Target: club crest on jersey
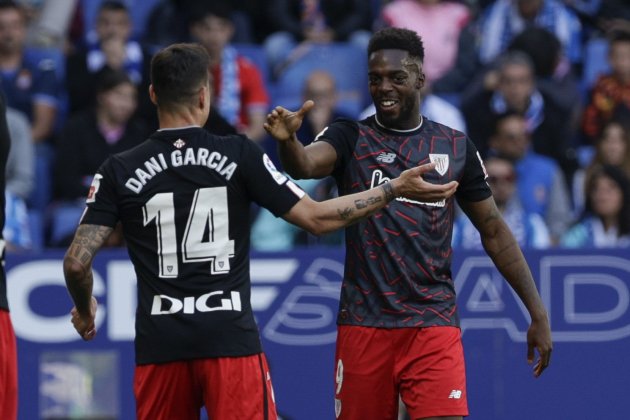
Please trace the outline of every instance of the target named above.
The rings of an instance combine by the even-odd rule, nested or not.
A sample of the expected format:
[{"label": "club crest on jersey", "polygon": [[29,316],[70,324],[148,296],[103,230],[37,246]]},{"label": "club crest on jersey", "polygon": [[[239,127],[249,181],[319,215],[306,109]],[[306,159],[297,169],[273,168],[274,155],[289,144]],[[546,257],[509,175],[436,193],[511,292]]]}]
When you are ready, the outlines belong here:
[{"label": "club crest on jersey", "polygon": [[432,163],[436,163],[435,169],[439,174],[443,176],[447,171],[449,167],[449,154],[429,154],[431,164]]},{"label": "club crest on jersey", "polygon": [[177,139],[173,144],[176,148],[180,149],[185,146],[186,143],[181,139]]}]

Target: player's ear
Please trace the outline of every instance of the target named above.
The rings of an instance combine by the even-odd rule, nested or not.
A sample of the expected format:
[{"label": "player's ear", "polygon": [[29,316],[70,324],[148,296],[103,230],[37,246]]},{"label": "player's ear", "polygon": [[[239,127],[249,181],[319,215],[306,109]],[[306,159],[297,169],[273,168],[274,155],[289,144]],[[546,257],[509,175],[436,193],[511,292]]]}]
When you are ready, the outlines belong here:
[{"label": "player's ear", "polygon": [[149,87],[149,94],[151,102],[155,105],[157,105],[157,97],[156,95],[152,84],[150,84]]},{"label": "player's ear", "polygon": [[200,109],[204,109],[205,107],[210,105],[210,90],[208,85],[202,87],[199,91],[198,102]]}]

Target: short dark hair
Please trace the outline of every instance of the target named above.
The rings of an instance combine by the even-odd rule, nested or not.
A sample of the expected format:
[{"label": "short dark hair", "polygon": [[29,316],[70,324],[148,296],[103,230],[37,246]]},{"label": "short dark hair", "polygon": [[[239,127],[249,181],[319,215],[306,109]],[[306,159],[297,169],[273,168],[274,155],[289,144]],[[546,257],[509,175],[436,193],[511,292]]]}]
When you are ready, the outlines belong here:
[{"label": "short dark hair", "polygon": [[168,109],[181,105],[185,105],[198,90],[209,82],[209,73],[210,59],[207,52],[201,45],[194,43],[179,43],[168,46],[156,53],[152,58],[150,74],[154,92],[157,97],[158,107]]},{"label": "short dark hair", "polygon": [[129,76],[125,71],[121,70],[114,70],[108,67],[105,67],[96,74],[95,87],[97,95],[98,94],[109,91],[113,89],[122,84],[128,84],[135,85]]},{"label": "short dark hair", "polygon": [[24,11],[23,7],[19,4],[16,2],[12,0],[4,0],[0,1],[0,10],[11,10],[11,9],[15,10],[21,14],[19,15],[22,15],[23,20],[25,20]]},{"label": "short dark hair", "polygon": [[104,0],[100,5],[98,9],[98,13],[102,12],[103,11],[123,11],[129,13],[129,9],[123,1],[115,0]]},{"label": "short dark hair", "polygon": [[524,30],[511,41],[508,47],[508,51],[521,51],[528,55],[531,59],[537,76],[544,77],[550,77],[554,73],[562,53],[562,45],[556,35],[545,28],[539,27],[529,27]]},{"label": "short dark hair", "polygon": [[381,29],[373,34],[368,45],[368,57],[375,51],[386,49],[397,49],[407,51],[409,56],[417,58],[422,62],[424,61],[424,49],[421,37],[415,32],[411,30],[402,28],[395,28],[391,27]]},{"label": "short dark hair", "polygon": [[196,24],[206,19],[207,17],[212,16],[231,22],[233,21],[233,7],[226,1],[220,1],[214,0],[211,2],[197,2],[189,8],[187,15],[189,24]]},{"label": "short dark hair", "polygon": [[630,32],[626,30],[614,30],[609,36],[609,45],[613,45],[615,43],[626,43],[630,42]]}]

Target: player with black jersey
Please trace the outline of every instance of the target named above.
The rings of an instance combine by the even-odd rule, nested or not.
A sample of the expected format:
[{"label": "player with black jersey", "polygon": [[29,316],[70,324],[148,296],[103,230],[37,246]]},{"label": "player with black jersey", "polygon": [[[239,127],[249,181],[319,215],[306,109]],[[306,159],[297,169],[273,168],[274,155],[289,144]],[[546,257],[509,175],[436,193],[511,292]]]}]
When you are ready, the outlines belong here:
[{"label": "player with black jersey", "polygon": [[347,226],[381,208],[398,195],[417,200],[428,183],[420,177],[435,165],[417,166],[374,189],[324,202],[315,202],[278,170],[255,143],[243,136],[216,136],[201,128],[208,117],[210,103],[209,58],[204,49],[197,44],[176,44],[157,53],[151,61],[151,99],[157,106],[160,129],[137,147],[106,159],[95,176],[87,200],[87,208],[64,259],[64,272],[68,288],[75,305],[71,312],[73,325],[84,340],[91,340],[95,335],[96,300],[92,296],[92,259],[120,220],[137,279],[138,289],[138,309],[136,313],[136,367],[134,386],[138,419],[197,419],[204,405],[211,419],[276,419],[276,414],[269,374],[250,302],[249,254],[250,206],[253,201],[316,235]]},{"label": "player with black jersey", "polygon": [[6,117],[6,101],[3,92],[0,92],[0,411],[2,418],[10,419],[17,419],[18,392],[16,339],[9,313],[9,307],[7,297],[5,263],[5,242],[2,235],[5,222],[5,210],[6,164],[10,148],[10,137]]},{"label": "player with black jersey", "polygon": [[278,107],[269,114],[267,129],[279,142],[280,157],[288,173],[296,179],[335,176],[340,194],[352,194],[383,184],[407,169],[423,163],[433,162],[436,168],[423,177],[437,187],[417,201],[400,197],[372,216],[346,229],[346,260],[338,319],[335,385],[335,408],[338,419],[397,419],[399,394],[413,419],[460,419],[468,414],[463,353],[451,266],[451,241],[455,203],[448,194],[440,194],[439,188],[458,183],[455,198],[480,232],[486,252],[529,310],[532,320],[528,333],[528,361],[533,362],[535,348],[541,357],[534,366],[534,376],[539,376],[549,363],[552,344],[547,315],[524,257],[492,198],[481,159],[472,142],[465,134],[427,119],[420,114],[420,91],[425,83],[422,68],[424,53],[421,39],[414,31],[390,27],[374,33],[368,48],[369,89],[376,108],[376,115],[361,121],[337,120],[322,131],[310,145],[304,147],[294,134],[313,103],[308,100],[297,113]]}]

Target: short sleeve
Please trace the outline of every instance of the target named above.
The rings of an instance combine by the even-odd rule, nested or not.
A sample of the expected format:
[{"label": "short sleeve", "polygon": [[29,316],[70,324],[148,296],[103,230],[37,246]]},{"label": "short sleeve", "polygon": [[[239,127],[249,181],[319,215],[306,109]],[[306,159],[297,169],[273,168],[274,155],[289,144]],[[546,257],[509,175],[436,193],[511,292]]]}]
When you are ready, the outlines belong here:
[{"label": "short sleeve", "polygon": [[285,175],[277,170],[270,158],[263,151],[260,146],[248,139],[244,141],[241,159],[243,180],[247,187],[248,192],[253,201],[272,212],[277,218],[288,212],[306,193],[300,188]]},{"label": "short sleeve", "polygon": [[481,156],[472,142],[469,138],[467,138],[466,151],[466,160],[462,177],[459,181],[459,186],[456,193],[457,199],[472,202],[477,202],[486,199],[492,195],[491,189],[485,180],[487,175]]},{"label": "short sleeve", "polygon": [[86,200],[86,204],[87,208],[81,220],[80,224],[90,224],[104,226],[114,227],[119,219],[119,215],[117,203],[116,180],[112,168],[113,158],[108,158],[94,176]]},{"label": "short sleeve", "polygon": [[335,175],[346,167],[352,156],[359,133],[358,124],[351,120],[343,118],[339,118],[328,126],[317,135],[313,142],[322,141],[331,144],[336,151],[337,155],[337,160],[335,164]]}]

